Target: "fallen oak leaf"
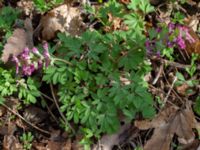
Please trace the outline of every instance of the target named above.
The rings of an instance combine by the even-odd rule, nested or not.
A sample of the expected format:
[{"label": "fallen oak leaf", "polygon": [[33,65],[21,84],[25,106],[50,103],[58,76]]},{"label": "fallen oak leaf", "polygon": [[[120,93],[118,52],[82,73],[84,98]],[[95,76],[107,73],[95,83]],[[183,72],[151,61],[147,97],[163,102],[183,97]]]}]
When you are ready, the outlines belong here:
[{"label": "fallen oak leaf", "polygon": [[[156,130],[155,130],[153,135],[151,139],[148,141],[147,142],[144,147],[144,150],[168,150],[170,149],[170,145],[173,135],[171,131],[170,125],[169,124],[165,124],[167,125],[162,126]],[[164,135],[166,136],[163,136]]]},{"label": "fallen oak leaf", "polygon": [[190,28],[189,31],[189,33],[194,40],[194,43],[190,43],[190,42],[186,40],[185,42],[186,44],[186,51],[190,54],[194,53],[199,54],[200,54],[200,39],[198,35],[193,31],[194,30]]},{"label": "fallen oak leaf", "polygon": [[[168,108],[162,111],[156,118],[151,121],[146,121],[146,125],[141,125],[145,123],[145,121],[136,121],[134,125],[140,129],[142,129],[155,128],[152,137],[147,142],[144,147],[144,150],[151,150],[152,148],[155,150],[169,150],[171,141],[174,135],[176,134],[180,143],[185,144],[191,143],[194,139],[195,136],[192,129],[199,127],[196,125],[198,125],[193,112],[190,107],[187,106],[184,110],[178,109],[172,109],[173,107]],[[172,111],[171,111],[171,115],[168,115],[170,111],[168,110],[174,110]]]},{"label": "fallen oak leaf", "polygon": [[155,128],[165,125],[168,121],[169,123],[169,121],[172,116],[173,118],[175,114],[178,109],[178,107],[171,106],[173,107],[169,107],[160,112],[154,119],[150,121],[151,120],[141,120],[137,121],[137,119],[134,123],[136,127],[142,130],[146,130],[150,128]]},{"label": "fallen oak leaf", "polygon": [[182,150],[200,150],[198,149],[200,145],[200,141],[198,140],[194,140],[193,142],[183,146],[181,149]]},{"label": "fallen oak leaf", "polygon": [[25,30],[21,29],[15,29],[12,36],[9,38],[8,38],[7,42],[4,47],[3,52],[1,59],[5,64],[8,60],[10,56],[11,55],[12,55],[16,56],[20,54],[26,46],[26,34]]},{"label": "fallen oak leaf", "polygon": [[[74,36],[76,35],[80,35],[81,32],[82,34],[82,21],[80,11],[79,9],[75,7],[71,7],[71,6],[67,4],[64,4],[54,9],[49,12],[44,16],[42,18],[38,27],[38,30],[42,30],[41,31],[43,40],[49,40],[55,37],[56,33],[59,32],[67,32],[72,35]],[[37,31],[37,33],[41,33],[38,31]]]},{"label": "fallen oak leaf", "polygon": [[195,116],[192,110],[188,107],[187,108],[181,111],[178,111],[176,117],[173,122],[173,125],[171,125],[176,127],[175,133],[178,137],[179,142],[183,144],[187,144],[192,142],[193,141],[195,136],[192,129],[197,128],[197,121],[195,120]]},{"label": "fallen oak leaf", "polygon": [[94,145],[95,146],[91,149],[94,150],[100,150],[98,149],[105,150],[112,150],[112,149],[114,145],[118,145],[123,141],[124,143],[124,139],[125,139],[123,135],[125,132],[127,135],[127,131],[130,131],[131,124],[125,124],[119,128],[121,129],[116,133],[111,135],[106,135],[108,134],[103,135],[101,139],[99,140],[98,144]]},{"label": "fallen oak leaf", "polygon": [[22,150],[23,148],[24,147],[20,144],[18,139],[15,139],[17,138],[13,135],[5,135],[3,141],[3,150]]},{"label": "fallen oak leaf", "polygon": [[176,107],[169,107],[162,111],[151,121],[147,120],[139,121],[135,121],[135,126],[139,128],[139,129],[146,130],[150,128],[155,128],[154,132],[150,140],[148,140],[144,147],[144,150],[152,150],[152,148],[155,150],[169,150],[172,137],[173,137],[172,130],[173,130],[170,126],[170,120],[175,117],[176,111],[179,109]]}]

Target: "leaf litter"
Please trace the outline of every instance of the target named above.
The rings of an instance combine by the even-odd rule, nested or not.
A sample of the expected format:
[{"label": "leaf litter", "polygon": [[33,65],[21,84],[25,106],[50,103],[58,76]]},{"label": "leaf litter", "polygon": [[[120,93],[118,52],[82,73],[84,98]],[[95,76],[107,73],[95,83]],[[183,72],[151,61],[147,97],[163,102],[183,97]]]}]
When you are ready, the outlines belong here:
[{"label": "leaf litter", "polygon": [[144,150],[150,150],[154,147],[154,150],[170,150],[170,145],[174,136],[177,135],[179,143],[184,144],[188,144],[193,142],[195,138],[195,134],[192,129],[196,129],[199,130],[200,125],[195,118],[195,116],[191,108],[187,106],[185,109],[182,109],[172,106],[163,110],[151,121],[147,120],[139,121],[135,121],[135,126],[142,130],[146,130],[152,128],[154,128],[154,132],[152,136],[146,143],[144,146]]},{"label": "leaf litter", "polygon": [[48,40],[53,39],[56,35],[57,32],[66,32],[73,36],[80,35],[83,31],[83,24],[82,22],[80,9],[76,7],[72,7],[66,4],[64,4],[52,10],[46,14],[47,15],[42,16],[38,30],[41,30],[43,40]]},{"label": "leaf litter", "polygon": [[25,28],[27,30],[21,29],[23,28],[18,28],[14,30],[13,34],[8,38],[7,42],[4,47],[2,57],[1,55],[1,59],[5,64],[8,61],[11,56],[16,56],[20,54],[24,49],[26,47],[32,48],[33,46],[33,30],[31,21],[28,17],[24,22]]}]

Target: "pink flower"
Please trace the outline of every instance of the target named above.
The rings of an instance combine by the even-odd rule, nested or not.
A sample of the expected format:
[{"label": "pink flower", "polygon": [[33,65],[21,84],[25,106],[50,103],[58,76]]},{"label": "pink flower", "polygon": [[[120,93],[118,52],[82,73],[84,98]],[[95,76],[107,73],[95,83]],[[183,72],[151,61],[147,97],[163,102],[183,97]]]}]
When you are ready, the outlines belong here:
[{"label": "pink flower", "polygon": [[30,52],[29,48],[26,47],[22,53],[21,55],[22,59],[27,60],[31,59],[30,58],[29,53]]},{"label": "pink flower", "polygon": [[148,54],[152,52],[152,46],[150,45],[152,45],[151,41],[147,40],[145,43],[145,44],[147,51]]},{"label": "pink flower", "polygon": [[177,38],[176,37],[175,41],[181,49],[185,49],[186,47],[185,42],[182,36],[179,34]]},{"label": "pink flower", "polygon": [[12,60],[15,62],[16,66],[16,74],[20,73],[19,72],[19,67],[20,63],[18,58],[15,56],[14,55]]},{"label": "pink flower", "polygon": [[174,43],[170,41],[167,41],[167,47],[172,48],[174,45]]},{"label": "pink flower", "polygon": [[38,69],[39,69],[43,67],[43,62],[40,58],[37,63],[38,63]]},{"label": "pink flower", "polygon": [[45,59],[45,63],[46,67],[49,65],[51,60],[50,61],[50,56],[47,42],[45,42],[43,46],[44,50],[43,54]]},{"label": "pink flower", "polygon": [[34,48],[33,46],[32,51],[34,54],[39,54],[39,52],[37,48],[35,46]]},{"label": "pink flower", "polygon": [[45,42],[43,46],[44,50],[44,52],[43,53],[45,58],[49,58],[50,56],[47,42]]},{"label": "pink flower", "polygon": [[35,68],[33,64],[26,66],[24,65],[22,68],[23,74],[29,76],[35,71]]},{"label": "pink flower", "polygon": [[169,23],[168,26],[170,34],[172,32],[173,32],[176,26],[174,23]]},{"label": "pink flower", "polygon": [[159,33],[163,30],[162,29],[161,27],[157,27],[156,29],[157,33]]}]

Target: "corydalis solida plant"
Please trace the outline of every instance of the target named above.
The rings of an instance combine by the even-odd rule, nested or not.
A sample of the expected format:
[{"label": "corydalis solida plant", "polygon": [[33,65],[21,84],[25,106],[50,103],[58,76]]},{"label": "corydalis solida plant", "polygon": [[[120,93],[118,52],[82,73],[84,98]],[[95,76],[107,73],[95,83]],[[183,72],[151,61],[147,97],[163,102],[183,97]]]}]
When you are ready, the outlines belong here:
[{"label": "corydalis solida plant", "polygon": [[158,29],[153,29],[148,32],[148,37],[145,43],[146,49],[147,49],[147,53],[150,54],[156,52],[156,53],[160,52],[163,48],[170,48],[177,47],[181,49],[185,49],[186,47],[186,41],[190,42],[188,43],[193,43],[195,42],[194,38],[190,35],[189,30],[189,28],[183,25],[179,24],[170,23],[166,26],[162,26],[157,28]]},{"label": "corydalis solida plant", "polygon": [[21,53],[17,56],[13,56],[13,61],[15,62],[16,66],[16,72],[18,75],[21,70],[22,75],[29,76],[31,76],[34,71],[41,69],[45,66],[46,67],[50,64],[51,58],[49,53],[48,44],[45,42],[43,45],[43,54],[40,53],[36,47],[31,48],[33,49],[25,48],[24,49],[22,53]]}]

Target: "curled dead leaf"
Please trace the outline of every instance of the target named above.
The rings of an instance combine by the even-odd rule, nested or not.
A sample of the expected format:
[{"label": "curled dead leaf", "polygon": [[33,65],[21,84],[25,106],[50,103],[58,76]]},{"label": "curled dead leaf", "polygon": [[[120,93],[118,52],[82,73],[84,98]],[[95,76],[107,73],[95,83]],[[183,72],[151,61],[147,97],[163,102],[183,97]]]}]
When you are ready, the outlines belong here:
[{"label": "curled dead leaf", "polygon": [[[111,135],[103,135],[99,142],[97,143],[99,144],[93,145],[95,146],[91,149],[93,150],[97,150],[101,149],[104,150],[112,150],[113,146],[115,145],[119,145],[120,143],[124,143],[125,139],[127,140],[127,139],[129,135],[128,134],[130,133],[133,137],[133,133],[136,134],[138,133],[136,128],[134,128],[134,132],[133,132],[129,132],[132,131],[130,130],[131,128],[131,124],[126,124],[122,126],[121,126],[120,130],[116,133]],[[127,136],[124,136],[125,135]]]},{"label": "curled dead leaf", "polygon": [[15,137],[16,136],[10,135],[6,135],[4,136],[3,145],[3,150],[22,150],[23,148],[21,144],[19,142]]},{"label": "curled dead leaf", "polygon": [[186,93],[189,88],[190,88],[188,84],[186,83],[185,83],[181,85],[176,87],[177,92],[182,95],[186,95],[188,93]]},{"label": "curled dead leaf", "polygon": [[82,21],[80,15],[80,11],[78,8],[72,7],[66,4],[64,4],[54,9],[49,12],[44,16],[42,18],[40,23],[42,32],[42,38],[45,40],[49,40],[55,37],[55,36],[58,31],[61,32],[67,32],[72,35],[74,36],[76,35],[80,35],[81,32],[82,34],[82,27],[81,29],[82,23]]},{"label": "curled dead leaf", "polygon": [[111,25],[109,26],[105,26],[104,29],[107,33],[108,32],[115,30],[127,30],[128,29],[128,25],[127,27],[123,22],[123,19],[118,17],[113,16],[111,13],[108,13],[108,21],[109,21]]},{"label": "curled dead leaf", "polygon": [[198,140],[194,140],[193,142],[183,146],[181,149],[182,150],[199,150],[200,146],[199,148],[200,144],[200,141]]},{"label": "curled dead leaf", "polygon": [[152,150],[152,148],[155,150],[169,150],[170,148],[170,144],[172,139],[175,134],[178,136],[179,143],[183,144],[187,144],[193,142],[195,137],[195,135],[193,132],[193,128],[198,128],[197,120],[196,122],[195,116],[190,106],[188,106],[184,109],[178,109],[175,107],[170,107],[166,109],[159,113],[157,117],[151,121],[136,121],[135,124],[139,129],[142,129],[155,128],[152,137],[147,142],[144,147],[144,150]]},{"label": "curled dead leaf", "polygon": [[200,54],[200,39],[198,35],[191,29],[190,28],[189,32],[192,37],[195,41],[194,43],[191,43],[187,41],[185,41],[186,43],[186,51],[190,54],[194,53],[199,54]]},{"label": "curled dead leaf", "polygon": [[13,35],[9,38],[8,38],[7,42],[4,47],[3,52],[1,59],[4,63],[6,63],[11,55],[17,56],[18,55],[22,52],[26,45],[26,34],[25,30],[21,29],[16,29],[15,31],[14,29]]},{"label": "curled dead leaf", "polygon": [[188,25],[192,30],[196,32],[198,29],[198,25],[200,21],[199,20],[197,16],[195,15],[193,16],[192,16],[185,18],[184,23]]},{"label": "curled dead leaf", "polygon": [[24,22],[24,26],[26,30],[18,28],[14,30],[14,31],[11,37],[8,38],[7,42],[4,47],[2,57],[1,55],[1,60],[5,63],[7,62],[10,56],[16,56],[20,54],[24,49],[26,46],[30,48],[34,47],[33,46],[33,32],[32,23],[30,19],[28,17]]}]

